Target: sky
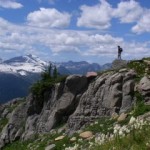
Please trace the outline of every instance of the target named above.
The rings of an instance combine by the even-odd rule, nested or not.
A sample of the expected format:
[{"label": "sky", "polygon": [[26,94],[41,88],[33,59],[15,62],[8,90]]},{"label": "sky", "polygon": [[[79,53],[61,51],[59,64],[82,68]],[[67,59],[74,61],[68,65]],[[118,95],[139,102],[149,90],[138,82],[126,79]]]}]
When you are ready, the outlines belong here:
[{"label": "sky", "polygon": [[101,64],[111,62],[117,58],[117,46],[119,45],[123,48],[122,59],[128,60],[133,59],[138,59],[150,56],[150,4],[149,0],[0,0],[0,57],[3,59],[8,59],[12,57],[29,54],[33,54],[39,56],[41,59],[56,62],[62,62],[71,60],[76,61],[82,61],[95,62]]}]

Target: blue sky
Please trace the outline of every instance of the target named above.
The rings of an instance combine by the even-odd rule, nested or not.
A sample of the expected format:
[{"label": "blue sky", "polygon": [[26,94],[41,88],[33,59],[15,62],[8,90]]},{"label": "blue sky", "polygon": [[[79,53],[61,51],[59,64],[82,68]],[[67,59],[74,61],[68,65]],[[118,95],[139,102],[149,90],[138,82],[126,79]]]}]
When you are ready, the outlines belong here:
[{"label": "blue sky", "polygon": [[150,56],[150,4],[148,0],[97,0],[0,0],[0,57],[4,59],[16,56],[28,54],[33,54],[38,56],[43,59],[59,62],[71,60],[76,61],[84,60],[90,62],[95,62],[102,64],[113,61],[117,56],[117,45],[120,45],[124,49],[122,56],[123,59],[136,59]]}]

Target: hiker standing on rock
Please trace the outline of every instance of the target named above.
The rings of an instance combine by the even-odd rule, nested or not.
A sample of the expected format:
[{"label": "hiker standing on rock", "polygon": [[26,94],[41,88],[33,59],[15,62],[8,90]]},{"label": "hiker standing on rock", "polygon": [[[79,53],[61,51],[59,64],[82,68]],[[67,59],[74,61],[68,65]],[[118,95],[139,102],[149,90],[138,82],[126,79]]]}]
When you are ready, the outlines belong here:
[{"label": "hiker standing on rock", "polygon": [[123,50],[119,45],[118,48],[118,59],[122,60],[121,59],[121,54]]}]

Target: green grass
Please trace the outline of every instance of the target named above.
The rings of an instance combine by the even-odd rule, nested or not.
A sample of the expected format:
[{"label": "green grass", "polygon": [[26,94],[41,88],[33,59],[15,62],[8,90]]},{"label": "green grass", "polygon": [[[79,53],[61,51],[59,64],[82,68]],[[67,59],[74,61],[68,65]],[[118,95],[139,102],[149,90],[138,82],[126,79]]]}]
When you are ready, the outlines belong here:
[{"label": "green grass", "polygon": [[138,92],[135,92],[135,94],[137,101],[136,99],[136,104],[134,108],[133,116],[138,117],[136,116],[143,115],[145,113],[150,111],[150,105],[145,105],[143,96]]},{"label": "green grass", "polygon": [[28,147],[28,144],[32,143],[28,141],[23,142],[19,141],[15,141],[17,142],[14,142],[10,144],[8,144],[5,148],[4,146],[3,150],[28,150],[27,145]]},{"label": "green grass", "polygon": [[[144,59],[140,60],[134,61],[130,61],[127,65],[128,68],[133,69],[135,70],[138,75],[138,77],[140,77],[144,76],[145,72],[145,69],[148,68],[148,64],[144,62]],[[150,72],[147,73],[150,74]]]},{"label": "green grass", "polygon": [[135,116],[143,115],[145,113],[150,111],[150,106],[149,105],[145,105],[143,101],[140,102],[139,101],[135,107],[133,115],[133,116],[137,117]]},{"label": "green grass", "polygon": [[[148,125],[147,125],[145,126],[140,130],[135,130],[135,129],[128,135],[124,137],[117,137],[112,140],[108,141],[107,140],[104,144],[100,145],[96,145],[89,150],[149,150],[150,148],[150,140],[149,142],[150,137],[150,126]],[[149,143],[149,146],[148,144]]]},{"label": "green grass", "polygon": [[59,134],[55,133],[57,134],[46,134],[40,137],[39,135],[36,140],[30,141],[23,141],[23,142],[19,140],[5,146],[3,150],[29,150],[33,149],[40,150],[45,150],[45,147],[49,145],[53,144],[57,145],[55,146],[55,150],[62,150],[62,149],[64,146],[65,143],[65,146],[69,146],[74,144],[68,139],[71,139],[67,136],[63,139],[59,141],[58,141],[53,140],[59,136],[61,135]]},{"label": "green grass", "polygon": [[[81,140],[78,133],[73,134],[71,137],[65,136],[65,138],[59,141],[55,141],[55,140],[58,136],[62,135],[62,133],[48,134],[36,136],[38,137],[35,140],[31,141],[26,141],[22,142],[20,141],[16,141],[6,146],[5,146],[3,150],[45,150],[45,148],[49,145],[54,144],[56,145],[54,149],[52,150],[63,150],[67,147],[72,147],[76,144],[79,144],[80,146],[79,150],[83,149],[92,150],[148,150],[149,146],[148,148],[147,142],[150,146],[150,140],[149,142],[150,136],[150,127],[149,125],[145,125],[139,130],[133,129],[130,133],[124,137],[117,136],[111,140],[106,140],[104,144],[100,145],[94,144],[95,145],[91,147],[93,148],[89,148],[90,144],[90,142],[94,143],[94,138],[90,140]],[[112,133],[114,124],[116,123],[115,120],[111,120],[108,118],[102,118],[92,125],[87,126],[85,129],[86,132],[88,130],[93,132],[94,134],[98,133],[102,133],[106,134],[109,133],[107,132]],[[69,141],[72,137],[76,137],[76,141],[74,142]],[[127,121],[123,124],[121,125],[127,124],[128,120],[127,118]],[[115,147],[114,148],[114,149],[111,148]]]},{"label": "green grass", "polygon": [[6,118],[1,118],[0,123],[0,133],[2,130],[8,122],[8,119]]},{"label": "green grass", "polygon": [[104,117],[100,119],[96,121],[94,121],[96,122],[91,125],[88,126],[83,130],[88,131],[93,131],[91,132],[96,133],[100,132],[106,134],[108,132],[112,133],[110,132],[114,131],[112,129],[113,125],[115,122],[115,120],[105,117]]},{"label": "green grass", "polygon": [[150,57],[146,57],[148,58],[143,58],[143,60],[149,60],[150,62]]}]

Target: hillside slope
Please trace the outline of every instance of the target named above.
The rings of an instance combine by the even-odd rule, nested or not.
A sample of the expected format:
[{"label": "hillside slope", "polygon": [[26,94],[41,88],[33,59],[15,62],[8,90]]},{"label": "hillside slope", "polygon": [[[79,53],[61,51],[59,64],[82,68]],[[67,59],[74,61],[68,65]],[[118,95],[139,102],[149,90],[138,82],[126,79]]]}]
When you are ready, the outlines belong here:
[{"label": "hillside slope", "polygon": [[[48,87],[40,97],[38,97],[32,93],[20,104],[16,103],[19,105],[14,108],[14,103],[4,104],[0,109],[1,120],[7,119],[2,128],[0,144],[1,147],[8,143],[19,139],[25,140],[31,140],[35,139],[37,135],[54,133],[52,129],[58,128],[61,125],[65,123],[66,127],[64,134],[72,135],[74,132],[84,128],[93,122],[102,118],[102,117],[109,118],[114,114],[117,116],[122,114],[126,114],[132,111],[139,100],[140,102],[140,106],[143,110],[139,113],[134,110],[136,115],[140,114],[140,115],[144,112],[150,111],[149,107],[143,105],[149,105],[150,101],[150,87],[149,66],[150,60],[145,60],[141,62],[140,61],[130,62],[127,67],[119,70],[109,71],[101,74],[96,77],[91,76],[91,77],[72,75],[67,77],[66,80]],[[137,69],[137,66],[142,67],[143,71]],[[143,69],[143,65],[145,66]]]}]

